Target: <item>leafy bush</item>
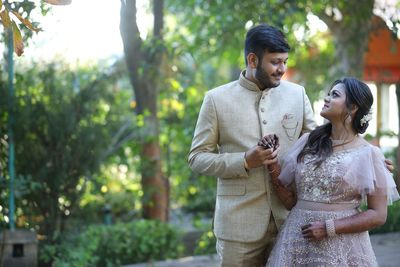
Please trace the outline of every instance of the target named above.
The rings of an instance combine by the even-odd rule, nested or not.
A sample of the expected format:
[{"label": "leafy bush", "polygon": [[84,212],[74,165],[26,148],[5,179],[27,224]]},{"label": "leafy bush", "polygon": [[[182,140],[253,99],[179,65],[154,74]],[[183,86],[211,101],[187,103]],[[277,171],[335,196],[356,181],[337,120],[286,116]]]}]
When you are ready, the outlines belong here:
[{"label": "leafy bush", "polygon": [[215,254],[216,252],[216,239],[212,231],[211,230],[203,233],[203,234],[200,238],[196,250],[195,248],[195,253],[196,255],[200,255]]},{"label": "leafy bush", "polygon": [[184,248],[180,242],[181,238],[181,234],[174,228],[170,225],[157,221],[140,220],[125,224],[120,223],[110,226],[100,225],[90,226],[83,232],[75,237],[69,239],[58,246],[46,246],[41,251],[41,258],[45,261],[53,261],[55,267],[69,267],[94,266],[98,267],[107,266],[116,266],[141,262],[146,262],[171,258],[177,258],[181,256]]},{"label": "leafy bush", "polygon": [[[16,227],[33,228],[50,244],[55,243],[67,226],[67,220],[79,208],[79,202],[88,185],[113,153],[126,141],[120,140],[133,130],[130,111],[125,100],[132,95],[117,83],[119,75],[116,69],[84,66],[72,70],[68,64],[61,62],[55,62],[48,64],[33,63],[26,66],[21,66],[15,74],[15,95],[13,99],[13,126],[15,141],[15,168],[16,176],[14,188],[16,212]],[[8,157],[6,148],[9,141],[6,127],[10,114],[7,110],[7,93],[0,101],[0,152],[2,156],[0,162],[1,175],[0,182],[1,189],[6,183],[9,175],[4,160]],[[1,190],[0,195],[0,225],[5,225],[8,210],[8,190]],[[6,83],[2,82],[0,76],[0,91],[6,92]]]}]

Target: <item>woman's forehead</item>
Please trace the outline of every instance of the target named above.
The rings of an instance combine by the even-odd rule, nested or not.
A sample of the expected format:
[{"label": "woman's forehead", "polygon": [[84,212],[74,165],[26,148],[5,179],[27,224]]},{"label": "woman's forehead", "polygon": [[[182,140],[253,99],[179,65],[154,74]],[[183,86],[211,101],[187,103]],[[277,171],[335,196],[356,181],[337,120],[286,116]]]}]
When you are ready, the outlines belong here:
[{"label": "woman's forehead", "polygon": [[334,85],[330,91],[331,91],[331,92],[335,90],[340,92],[345,93],[345,87],[343,83],[340,83],[336,84],[335,87]]}]

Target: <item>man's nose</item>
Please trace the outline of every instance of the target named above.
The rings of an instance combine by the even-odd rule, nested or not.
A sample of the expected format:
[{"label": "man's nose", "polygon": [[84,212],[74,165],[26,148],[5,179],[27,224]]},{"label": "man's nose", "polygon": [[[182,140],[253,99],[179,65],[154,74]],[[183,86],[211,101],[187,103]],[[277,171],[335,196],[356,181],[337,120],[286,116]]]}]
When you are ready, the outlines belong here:
[{"label": "man's nose", "polygon": [[286,64],[284,63],[280,63],[282,64],[279,64],[278,70],[283,73],[285,73],[287,68]]}]

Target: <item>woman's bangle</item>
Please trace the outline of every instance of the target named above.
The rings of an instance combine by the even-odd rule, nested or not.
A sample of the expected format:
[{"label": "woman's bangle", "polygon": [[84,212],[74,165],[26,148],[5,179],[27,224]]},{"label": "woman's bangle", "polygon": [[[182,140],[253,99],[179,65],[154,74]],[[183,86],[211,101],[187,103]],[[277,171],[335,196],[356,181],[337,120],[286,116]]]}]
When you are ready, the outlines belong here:
[{"label": "woman's bangle", "polygon": [[333,219],[329,219],[325,221],[326,227],[326,229],[328,237],[332,237],[336,236],[334,221]]}]

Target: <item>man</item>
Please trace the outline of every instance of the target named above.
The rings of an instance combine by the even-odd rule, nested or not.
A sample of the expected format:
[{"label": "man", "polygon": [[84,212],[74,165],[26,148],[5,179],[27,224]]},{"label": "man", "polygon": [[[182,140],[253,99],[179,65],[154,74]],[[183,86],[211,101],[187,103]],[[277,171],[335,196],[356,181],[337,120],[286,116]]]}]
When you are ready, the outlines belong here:
[{"label": "man", "polygon": [[261,24],[249,30],[246,36],[245,49],[246,69],[240,75],[238,80],[210,90],[205,96],[199,115],[189,155],[189,165],[194,171],[207,175],[218,177],[217,194],[214,223],[214,230],[217,240],[217,252],[221,258],[222,266],[264,266],[275,239],[278,229],[286,218],[287,211],[274,193],[270,180],[270,176],[265,166],[277,161],[278,150],[266,149],[257,145],[258,141],[267,134],[275,133],[279,138],[280,148],[279,157],[285,154],[302,133],[310,131],[316,127],[313,117],[313,112],[304,88],[296,84],[280,80],[287,69],[288,52],[290,48],[282,32],[272,26]]}]

